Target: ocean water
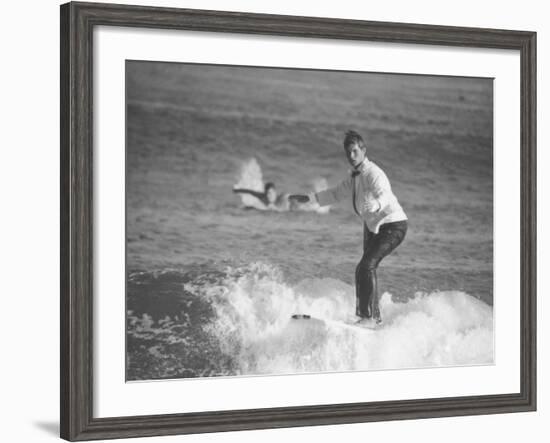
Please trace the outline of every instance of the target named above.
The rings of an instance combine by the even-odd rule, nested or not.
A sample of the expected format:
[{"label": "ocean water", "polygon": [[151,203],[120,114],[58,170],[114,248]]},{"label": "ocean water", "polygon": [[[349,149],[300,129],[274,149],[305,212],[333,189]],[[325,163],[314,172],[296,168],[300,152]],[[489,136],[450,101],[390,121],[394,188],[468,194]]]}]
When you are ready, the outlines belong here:
[{"label": "ocean water", "polygon": [[[492,80],[480,79],[247,68],[128,61],[127,68],[127,380],[379,369],[492,363],[493,357],[493,196]],[[346,204],[298,211],[270,211],[243,209],[249,204],[231,191],[236,184],[259,188],[263,182],[273,181],[280,193],[308,192],[334,185],[345,177],[348,169],[340,144],[347,129],[361,131],[368,145],[367,155],[385,170],[409,219],[409,231],[403,244],[382,262],[379,272],[383,329],[372,331],[351,326],[355,304],[353,280],[355,266],[362,254],[362,225]],[[294,313],[308,313],[317,319],[290,320]]]},{"label": "ocean water", "polygon": [[[190,270],[186,273],[167,271],[154,275],[141,273],[130,275],[130,284],[137,303],[148,306],[149,314],[128,311],[129,339],[129,366],[135,370],[135,378],[195,377],[301,373],[325,371],[341,371],[433,367],[447,365],[490,364],[493,360],[493,326],[492,307],[464,292],[450,291],[417,294],[404,303],[394,301],[389,293],[384,293],[380,301],[385,323],[381,329],[372,330],[354,325],[355,296],[353,287],[334,278],[305,279],[296,285],[288,285],[281,270],[260,262],[243,267],[227,267],[225,272],[209,272],[206,268]],[[290,317],[298,313],[308,313],[312,319],[295,320]],[[156,292],[152,296],[147,291],[154,287]],[[144,347],[134,346],[139,343],[147,343]]]}]

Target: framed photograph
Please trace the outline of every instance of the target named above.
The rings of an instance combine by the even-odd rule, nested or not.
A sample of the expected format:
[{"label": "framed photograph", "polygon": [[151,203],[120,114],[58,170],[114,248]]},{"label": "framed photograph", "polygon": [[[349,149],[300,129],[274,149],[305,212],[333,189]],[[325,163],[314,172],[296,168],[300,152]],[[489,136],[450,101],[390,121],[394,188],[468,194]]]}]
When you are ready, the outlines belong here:
[{"label": "framed photograph", "polygon": [[528,411],[536,409],[536,117],[536,34],[532,32],[104,4],[70,3],[61,6],[61,437],[70,441]]}]

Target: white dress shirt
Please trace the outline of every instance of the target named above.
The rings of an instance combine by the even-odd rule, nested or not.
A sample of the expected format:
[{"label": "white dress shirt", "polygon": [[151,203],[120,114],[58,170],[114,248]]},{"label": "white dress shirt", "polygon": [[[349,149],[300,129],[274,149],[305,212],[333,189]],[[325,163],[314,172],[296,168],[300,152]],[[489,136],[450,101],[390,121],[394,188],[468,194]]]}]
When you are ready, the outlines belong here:
[{"label": "white dress shirt", "polygon": [[362,218],[371,232],[378,233],[379,227],[385,223],[407,220],[407,217],[393,192],[389,181],[385,173],[375,163],[366,159],[351,173],[349,177],[335,187],[313,194],[321,206],[329,205],[341,200],[348,199],[351,206],[358,216]]}]

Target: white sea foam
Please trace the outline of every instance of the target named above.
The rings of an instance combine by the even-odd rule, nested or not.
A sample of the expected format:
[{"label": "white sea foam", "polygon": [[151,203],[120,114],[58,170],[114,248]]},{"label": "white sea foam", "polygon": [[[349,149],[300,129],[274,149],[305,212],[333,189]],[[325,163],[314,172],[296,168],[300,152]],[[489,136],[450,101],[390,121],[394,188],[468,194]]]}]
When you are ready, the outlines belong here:
[{"label": "white sea foam", "polygon": [[[324,190],[328,188],[328,181],[324,178],[320,177],[313,180],[312,184],[314,192],[319,192]],[[310,205],[310,210],[314,211],[321,214],[325,214],[329,212],[331,207],[330,205],[325,206],[321,206],[316,202],[312,202]]]},{"label": "white sea foam", "polygon": [[[388,292],[381,297],[381,311],[385,323],[380,329],[372,330],[353,325],[355,305],[354,287],[335,279],[307,279],[294,286],[287,285],[278,270],[268,265],[257,263],[245,268],[230,270],[226,279],[214,285],[201,287],[202,294],[210,298],[218,316],[210,326],[211,332],[217,336],[226,352],[235,357],[241,374],[277,374],[303,372],[410,368],[442,366],[489,364],[493,363],[493,308],[465,293],[457,291],[444,291],[417,295],[407,303],[394,302]],[[291,316],[298,313],[312,315],[312,320],[292,320]]]},{"label": "white sea foam", "polygon": [[[259,192],[264,192],[263,174],[260,166],[255,158],[251,158],[242,163],[237,183],[235,184],[235,188],[247,189]],[[251,207],[262,210],[266,207],[256,198],[248,194],[240,194],[241,200],[244,206]]]}]

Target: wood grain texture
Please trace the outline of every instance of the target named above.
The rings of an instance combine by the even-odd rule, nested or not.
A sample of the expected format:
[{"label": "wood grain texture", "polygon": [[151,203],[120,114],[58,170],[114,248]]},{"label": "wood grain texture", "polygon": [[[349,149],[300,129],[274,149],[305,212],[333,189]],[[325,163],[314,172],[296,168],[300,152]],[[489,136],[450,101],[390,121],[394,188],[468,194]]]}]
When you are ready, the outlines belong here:
[{"label": "wood grain texture", "polygon": [[521,144],[520,148],[521,168],[521,261],[521,298],[520,302],[521,330],[521,377],[521,392],[526,402],[530,404],[536,409],[536,34],[533,33],[530,38],[524,39],[520,53],[521,62]]},{"label": "wood grain texture", "polygon": [[[536,410],[536,400],[536,33],[529,32],[303,17],[82,3],[69,3],[61,6],[61,107],[60,122],[61,142],[60,213],[61,223],[61,298],[60,303],[61,325],[61,391],[61,437],[70,441],[301,426],[527,411]],[[93,28],[98,25],[243,33],[311,38],[324,38],[519,50],[521,57],[521,390],[518,394],[380,402],[182,414],[102,418],[93,418],[93,233],[92,54]]]}]

